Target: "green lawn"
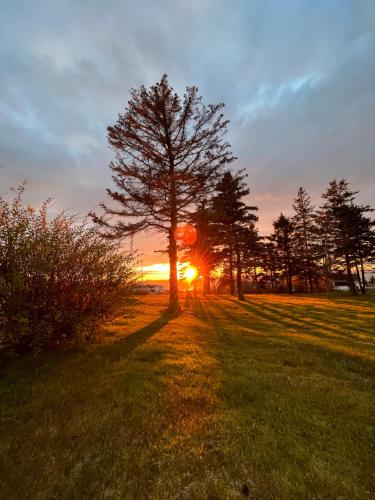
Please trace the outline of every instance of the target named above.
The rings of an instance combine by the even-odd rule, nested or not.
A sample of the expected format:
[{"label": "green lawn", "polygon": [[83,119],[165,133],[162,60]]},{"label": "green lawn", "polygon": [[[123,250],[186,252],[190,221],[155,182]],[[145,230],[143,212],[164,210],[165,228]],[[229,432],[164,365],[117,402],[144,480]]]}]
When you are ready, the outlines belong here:
[{"label": "green lawn", "polygon": [[220,499],[241,498],[243,486],[247,485],[252,499],[352,499],[375,498],[375,297],[340,298],[259,295],[249,296],[243,304],[228,296],[186,300],[183,315],[173,320],[161,315],[167,297],[147,297],[135,318],[109,328],[103,342],[73,353],[56,353],[12,361],[0,370],[0,499],[184,499]]}]

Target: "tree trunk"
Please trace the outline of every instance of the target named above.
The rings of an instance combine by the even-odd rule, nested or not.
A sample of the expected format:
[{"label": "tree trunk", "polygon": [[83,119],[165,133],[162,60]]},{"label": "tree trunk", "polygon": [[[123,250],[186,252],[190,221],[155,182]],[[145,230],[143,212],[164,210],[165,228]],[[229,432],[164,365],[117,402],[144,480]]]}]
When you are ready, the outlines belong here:
[{"label": "tree trunk", "polygon": [[304,235],[304,239],[305,253],[307,258],[308,272],[308,277],[307,275],[309,286],[309,292],[313,294],[313,282],[311,270],[311,255],[310,246],[308,242],[307,229],[306,224],[307,226],[306,219],[307,218],[304,218],[303,223]]},{"label": "tree trunk", "polygon": [[363,283],[362,282],[358,266],[357,260],[355,258],[355,265],[357,278],[361,294],[363,294],[365,293],[363,289],[364,287]]},{"label": "tree trunk", "polygon": [[363,292],[361,293],[366,294],[366,282],[364,268],[362,255],[360,255],[360,260],[361,272],[362,278]]},{"label": "tree trunk", "polygon": [[170,192],[170,218],[169,241],[170,281],[170,290],[168,312],[178,316],[181,310],[179,302],[178,284],[177,263],[178,258],[177,253],[177,246],[175,236],[178,220],[176,183],[174,159],[172,149],[169,126],[166,117],[164,107],[163,114],[163,123],[165,134],[165,138],[168,156],[169,164]]},{"label": "tree trunk", "polygon": [[258,289],[258,278],[256,269],[256,265],[255,264],[253,265],[254,271],[254,277],[255,287],[257,291]]},{"label": "tree trunk", "polygon": [[292,280],[288,271],[287,281],[288,291],[289,294],[292,294],[293,293],[293,289]]},{"label": "tree trunk", "polygon": [[352,295],[357,295],[357,291],[356,290],[354,281],[351,269],[350,261],[349,256],[348,254],[345,254],[345,259],[347,274],[348,280],[348,284]]},{"label": "tree trunk", "polygon": [[173,313],[177,315],[180,311],[178,288],[177,260],[177,247],[175,238],[174,234],[175,234],[176,225],[170,229],[169,236],[169,251],[170,273],[170,289],[168,311]]},{"label": "tree trunk", "polygon": [[210,277],[207,273],[207,275],[205,275],[203,281],[204,281],[203,286],[204,294],[208,294],[207,295],[211,294],[211,286]]},{"label": "tree trunk", "polygon": [[312,293],[313,293],[313,280],[312,275],[310,270],[308,274],[309,288],[309,292]]},{"label": "tree trunk", "polygon": [[233,251],[232,244],[230,241],[229,248],[229,265],[230,285],[230,294],[233,295],[235,294],[234,280],[233,265]]},{"label": "tree trunk", "polygon": [[291,294],[293,293],[292,279],[291,260],[289,248],[286,244],[285,246],[286,262],[286,273],[287,283],[288,293]]},{"label": "tree trunk", "polygon": [[271,270],[271,288],[272,292],[274,291],[275,287],[275,280],[273,272]]},{"label": "tree trunk", "polygon": [[235,245],[236,258],[237,278],[237,291],[239,300],[243,301],[245,298],[243,293],[242,282],[242,265],[240,251],[239,245],[237,242]]}]

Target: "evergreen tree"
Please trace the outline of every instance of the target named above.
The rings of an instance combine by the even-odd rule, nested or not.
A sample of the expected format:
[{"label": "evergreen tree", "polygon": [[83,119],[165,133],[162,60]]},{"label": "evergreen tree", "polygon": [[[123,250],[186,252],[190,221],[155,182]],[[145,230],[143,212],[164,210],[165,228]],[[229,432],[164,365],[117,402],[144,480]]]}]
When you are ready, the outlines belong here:
[{"label": "evergreen tree", "polygon": [[218,239],[218,245],[223,247],[229,264],[229,270],[231,294],[235,294],[234,275],[234,270],[236,270],[237,293],[240,300],[244,299],[242,287],[242,262],[241,249],[247,233],[252,224],[258,220],[257,216],[252,213],[257,210],[257,207],[247,205],[241,200],[250,192],[244,181],[246,175],[241,171],[234,175],[227,170],[216,187],[217,193],[213,199],[212,206],[217,228],[216,235]]},{"label": "evergreen tree", "polygon": [[312,206],[310,196],[301,186],[294,201],[293,207],[296,214],[292,217],[293,229],[293,243],[295,262],[297,273],[300,278],[304,283],[306,289],[313,293],[313,284],[317,277],[316,248],[316,227],[314,219],[314,207]]},{"label": "evergreen tree", "polygon": [[280,266],[280,270],[285,278],[287,282],[287,288],[289,293],[293,293],[293,287],[292,280],[294,269],[293,242],[293,234],[294,228],[291,219],[285,216],[281,213],[278,219],[273,223],[274,229],[274,238],[279,252]]},{"label": "evergreen tree", "polygon": [[324,283],[324,288],[327,290],[333,290],[333,286],[332,275],[336,264],[335,253],[334,231],[333,228],[333,217],[331,213],[321,208],[315,213],[314,218],[316,226],[316,234],[317,238],[316,243],[316,263],[319,267],[320,275],[323,279]]},{"label": "evergreen tree", "polygon": [[213,214],[206,201],[203,201],[198,207],[196,211],[191,216],[190,221],[194,226],[197,232],[197,238],[195,243],[187,251],[185,255],[188,260],[200,270],[200,273],[203,278],[203,294],[211,294],[211,279],[210,275],[212,271],[219,262],[221,257],[219,252],[215,251],[215,247],[217,240],[215,237],[215,227]]},{"label": "evergreen tree", "polygon": [[267,283],[271,283],[271,290],[276,292],[280,275],[280,269],[278,251],[276,240],[274,236],[269,236],[259,243],[259,267],[261,268],[260,279],[264,284],[265,288]]},{"label": "evergreen tree", "polygon": [[359,287],[362,294],[366,293],[365,267],[369,268],[374,264],[375,250],[375,242],[374,221],[364,214],[373,210],[368,206],[349,205],[346,209],[347,226],[349,226],[351,234],[351,255],[355,268]]},{"label": "evergreen tree", "polygon": [[243,265],[243,273],[246,280],[247,281],[254,283],[256,289],[259,289],[259,281],[261,277],[260,270],[260,266],[262,265],[261,254],[261,239],[259,236],[258,231],[254,222],[250,222],[247,228],[243,232],[241,247],[241,253]]},{"label": "evergreen tree", "polygon": [[[335,261],[338,266],[343,265],[345,269],[350,290],[353,295],[357,293],[352,270],[356,263],[356,259],[362,260],[362,267],[365,258],[371,258],[372,251],[373,233],[372,229],[373,223],[365,217],[365,213],[371,211],[369,206],[358,205],[354,204],[356,192],[350,190],[348,182],[344,179],[338,181],[335,179],[331,181],[327,190],[322,196],[325,202],[321,209],[320,229],[323,234],[328,232],[333,254]],[[359,281],[361,285],[360,276],[358,272]],[[363,282],[364,281],[364,270],[363,272]]]},{"label": "evergreen tree", "polygon": [[[95,221],[107,229],[107,236],[113,238],[121,238],[146,230],[156,230],[167,235],[170,267],[170,292],[169,309],[175,312],[179,312],[176,230],[179,223],[188,220],[193,206],[202,198],[212,191],[222,168],[234,160],[229,144],[223,140],[228,124],[222,113],[223,104],[203,106],[197,87],[188,87],[182,99],[176,94],[164,74],[159,83],[147,89],[143,86],[138,89],[132,89],[130,99],[124,113],[119,115],[116,124],[108,128],[108,141],[116,153],[116,160],[110,164],[117,191],[107,190],[109,197],[120,205],[117,209],[102,205],[105,215],[100,217],[92,214]],[[112,223],[106,216],[113,217],[117,219]]]}]

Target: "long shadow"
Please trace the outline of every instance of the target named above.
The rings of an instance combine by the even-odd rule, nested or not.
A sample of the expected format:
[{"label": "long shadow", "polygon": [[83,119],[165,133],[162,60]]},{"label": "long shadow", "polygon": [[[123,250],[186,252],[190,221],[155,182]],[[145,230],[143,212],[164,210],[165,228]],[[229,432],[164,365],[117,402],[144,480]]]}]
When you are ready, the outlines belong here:
[{"label": "long shadow", "polygon": [[287,328],[296,327],[303,327],[307,330],[312,331],[313,329],[312,325],[307,324],[306,322],[284,314],[279,311],[275,310],[262,304],[254,303],[250,301],[240,302],[230,298],[226,298],[224,299],[243,308],[249,312],[253,313],[257,316],[274,324]]},{"label": "long shadow", "polygon": [[188,310],[189,310],[194,313],[195,316],[200,319],[209,323],[209,317],[207,313],[207,312],[203,306],[201,297],[197,297],[199,298],[187,298],[184,305],[187,311]]},{"label": "long shadow", "polygon": [[[248,327],[250,332],[256,337],[252,336],[247,340],[252,343],[262,343],[262,348],[271,350],[280,349],[306,349],[306,352],[317,353],[323,355],[330,353],[331,358],[345,364],[350,371],[360,373],[364,376],[373,376],[375,372],[375,367],[373,362],[363,357],[359,354],[353,354],[334,349],[330,346],[326,345],[312,344],[301,337],[287,337],[287,345],[279,344],[275,345],[274,340],[280,341],[283,338],[271,332],[264,336],[265,331],[259,325],[249,324],[249,320],[230,312],[222,305],[210,302],[210,306],[214,307],[220,314],[222,318],[226,318],[235,325],[239,325],[244,327]],[[220,319],[206,311],[207,318],[210,315],[210,322],[215,326],[216,334],[222,343],[233,346],[235,343],[232,329],[220,323]],[[263,316],[254,308],[254,312],[249,308],[247,303],[236,302],[246,310],[253,312],[260,318]],[[263,333],[262,339],[258,334]],[[207,304],[202,307],[207,309]],[[274,320],[274,326],[278,323]],[[306,333],[310,330],[306,327]],[[323,334],[321,337],[326,338]]]},{"label": "long shadow", "polygon": [[[67,362],[73,365],[79,363],[81,372],[85,370],[90,370],[92,356],[85,356],[86,351],[84,345],[83,347],[73,350],[64,350],[47,353],[36,357],[29,354],[22,358],[16,358],[6,352],[0,352],[0,377],[5,377],[10,369],[17,364],[25,377],[31,379],[35,376],[44,371],[44,365],[48,371],[58,371],[59,366]],[[115,362],[122,358],[127,356],[134,350],[163,328],[175,315],[168,312],[164,312],[157,318],[148,324],[130,334],[108,344],[96,344],[95,349],[95,356],[106,358],[111,362]]]},{"label": "long shadow", "polygon": [[[330,317],[326,318],[317,316],[312,312],[306,310],[306,308],[299,310],[294,313],[289,313],[285,310],[285,306],[271,305],[262,303],[254,305],[271,314],[279,315],[281,317],[286,321],[290,320],[291,323],[299,324],[308,330],[310,327],[319,329],[324,336],[325,333],[327,337],[336,337],[340,339],[344,337],[353,342],[357,341],[353,333],[347,333],[342,331],[343,321],[336,321]],[[352,330],[369,335],[369,329],[363,327],[357,324],[353,324]],[[299,318],[298,314],[304,315],[304,319]],[[327,310],[323,310],[322,312],[327,315]],[[349,315],[347,319],[353,320]],[[312,310],[315,311],[315,306]]]},{"label": "long shadow", "polygon": [[[230,312],[228,309],[217,303],[214,302],[209,304],[215,310],[224,318],[229,319],[230,324],[242,327],[250,331],[259,338],[260,337],[264,337],[265,333],[265,324],[259,324],[259,322],[263,322],[265,318],[258,316],[257,323],[252,322],[249,325],[249,318],[243,315],[239,315],[233,312]],[[223,326],[219,320],[215,319],[216,315],[214,317],[211,321],[215,324],[216,321],[218,329]]]},{"label": "long shadow", "polygon": [[[340,309],[337,313],[341,320],[339,321],[335,320],[330,317],[328,319],[323,316],[327,314],[327,310],[315,310],[315,308],[313,312],[302,310],[301,311],[305,317],[310,318],[315,321],[317,325],[320,325],[326,321],[328,321],[331,326],[336,328],[342,336],[342,330],[343,324],[346,320],[350,323],[352,332],[354,333],[346,335],[351,338],[358,336],[356,334],[363,334],[372,339],[371,331],[371,327],[363,326],[363,319],[354,318],[348,314],[344,314]],[[367,314],[366,317],[367,320]]]},{"label": "long shadow", "polygon": [[[315,305],[303,306],[298,306],[298,309],[296,309],[295,313],[289,314],[285,311],[285,305],[266,304],[262,303],[258,305],[271,311],[273,310],[294,321],[298,321],[303,322],[304,320],[295,316],[303,312],[303,315],[311,317],[318,322],[324,322],[327,318],[323,317],[330,313],[329,307],[324,308]],[[369,330],[360,324],[360,320],[354,317],[352,313],[346,311],[342,308],[337,308],[336,310],[337,314],[339,314],[341,318],[345,317],[351,321],[354,321],[356,329],[366,332]],[[335,321],[331,314],[328,319],[329,323],[336,326],[342,327],[342,321]],[[327,326],[325,329],[330,330]]]},{"label": "long shadow", "polygon": [[129,354],[139,346],[144,343],[164,327],[170,321],[175,318],[175,314],[168,311],[164,312],[157,318],[148,324],[136,331],[104,347],[100,352],[106,355],[109,354],[113,360]]},{"label": "long shadow", "polygon": [[[326,325],[318,324],[312,321],[307,321],[296,317],[296,316],[286,313],[283,309],[263,304],[257,304],[247,301],[242,303],[236,302],[239,306],[244,308],[249,311],[272,322],[288,329],[292,328],[304,330],[307,333],[311,333],[316,336],[324,338],[343,340],[343,337],[347,338],[349,341],[354,342],[353,336],[342,332],[339,332],[335,329],[327,327]],[[227,300],[234,302],[234,300],[228,299]]]}]

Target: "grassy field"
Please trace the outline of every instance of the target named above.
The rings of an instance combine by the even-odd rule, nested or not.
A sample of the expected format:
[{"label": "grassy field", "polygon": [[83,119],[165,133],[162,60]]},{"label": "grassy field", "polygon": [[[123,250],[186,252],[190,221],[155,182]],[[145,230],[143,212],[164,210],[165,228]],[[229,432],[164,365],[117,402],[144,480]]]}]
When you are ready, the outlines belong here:
[{"label": "grassy field", "polygon": [[0,373],[0,499],[229,499],[241,498],[248,492],[252,499],[373,499],[375,495],[375,297],[340,298],[259,295],[249,296],[243,304],[228,296],[185,300],[183,315],[173,320],[161,314],[167,297],[146,297],[140,312],[135,318],[110,327],[103,342],[73,353],[56,353],[10,362]]}]

